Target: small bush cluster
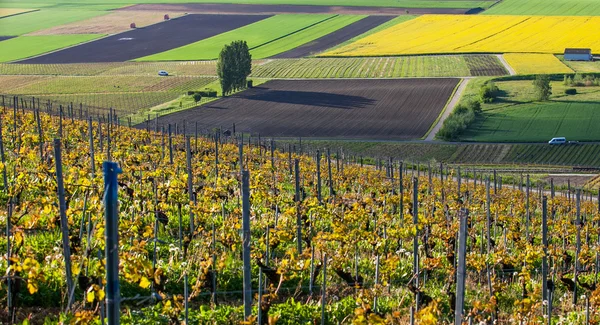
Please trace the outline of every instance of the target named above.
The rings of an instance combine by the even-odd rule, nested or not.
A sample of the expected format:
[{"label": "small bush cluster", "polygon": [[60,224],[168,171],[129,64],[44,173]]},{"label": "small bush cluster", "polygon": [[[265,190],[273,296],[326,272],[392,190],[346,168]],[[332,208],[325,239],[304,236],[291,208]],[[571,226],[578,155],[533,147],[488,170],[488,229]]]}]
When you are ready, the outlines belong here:
[{"label": "small bush cluster", "polygon": [[468,128],[468,126],[474,122],[477,115],[482,111],[481,104],[479,101],[470,101],[465,104],[458,104],[452,114],[445,120],[441,129],[437,134],[438,137],[445,140],[454,140]]},{"label": "small bush cluster", "polygon": [[583,87],[600,86],[600,78],[590,75],[575,74],[574,76],[564,75],[564,78],[563,83],[565,86],[578,87]]},{"label": "small bush cluster", "polygon": [[491,103],[495,100],[498,95],[499,90],[498,88],[493,81],[487,81],[480,89],[480,97],[482,102],[485,103]]},{"label": "small bush cluster", "polygon": [[574,88],[567,88],[569,89],[565,89],[564,92],[567,95],[575,95],[577,94],[577,90]]},{"label": "small bush cluster", "polygon": [[210,89],[206,89],[202,91],[188,91],[187,94],[191,96],[198,94],[199,95],[202,97],[217,97],[217,91],[215,91]]}]

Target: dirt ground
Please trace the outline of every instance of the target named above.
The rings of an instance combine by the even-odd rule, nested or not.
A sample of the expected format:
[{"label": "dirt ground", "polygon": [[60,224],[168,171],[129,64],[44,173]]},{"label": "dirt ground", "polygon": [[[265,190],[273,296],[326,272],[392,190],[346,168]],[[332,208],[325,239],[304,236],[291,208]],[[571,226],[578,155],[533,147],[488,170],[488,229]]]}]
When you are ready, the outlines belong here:
[{"label": "dirt ground", "polygon": [[244,14],[269,14],[302,13],[315,14],[319,13],[326,14],[353,14],[376,15],[403,15],[408,13],[413,15],[432,14],[466,14],[471,9],[446,9],[428,8],[424,9],[414,8],[373,7],[333,6],[288,5],[263,5],[241,4],[203,4],[191,3],[189,4],[141,4],[123,8],[119,10],[141,10],[166,11],[173,12],[177,11],[193,13]]},{"label": "dirt ground", "polygon": [[159,118],[160,124],[193,123],[198,122],[199,127],[207,130],[220,127],[230,128],[235,122],[237,132],[244,132],[269,136],[295,137],[333,137],[376,139],[413,139],[422,137],[439,115],[458,82],[458,79],[441,79],[362,80],[276,80],[200,107],[172,114]]},{"label": "dirt ground", "polygon": [[175,12],[171,13],[162,11],[149,11],[143,10],[141,11],[115,11],[109,14],[88,19],[35,32],[28,35],[45,35],[68,34],[114,34],[123,32],[131,29],[129,24],[135,23],[137,28],[141,28],[164,21],[164,17],[167,13],[172,20],[185,14],[182,12]]},{"label": "dirt ground", "polygon": [[246,25],[270,17],[266,15],[238,15],[234,16],[228,15],[203,15],[191,14],[165,22],[111,36],[87,43],[20,62],[23,63],[48,64],[106,62],[123,62],[165,51],[199,41]]},{"label": "dirt ground", "polygon": [[356,22],[331,33],[320,38],[291,50],[272,57],[274,58],[300,58],[316,54],[331,48],[366,32],[394,18],[396,16],[370,16]]}]

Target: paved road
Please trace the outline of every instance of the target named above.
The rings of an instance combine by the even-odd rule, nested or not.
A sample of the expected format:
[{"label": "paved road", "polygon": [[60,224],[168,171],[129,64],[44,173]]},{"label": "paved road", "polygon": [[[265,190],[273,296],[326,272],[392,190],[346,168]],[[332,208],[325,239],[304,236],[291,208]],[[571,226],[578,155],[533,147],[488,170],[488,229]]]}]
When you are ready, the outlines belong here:
[{"label": "paved road", "polygon": [[516,75],[516,74],[515,70],[511,67],[505,59],[502,54],[498,54],[496,55],[500,61],[504,66],[511,76]]},{"label": "paved road", "polygon": [[436,135],[441,128],[444,122],[453,111],[460,99],[465,89],[471,78],[464,78],[460,83],[455,93],[442,114],[442,115],[438,122],[434,127],[429,133],[425,139],[425,141],[433,141]]}]

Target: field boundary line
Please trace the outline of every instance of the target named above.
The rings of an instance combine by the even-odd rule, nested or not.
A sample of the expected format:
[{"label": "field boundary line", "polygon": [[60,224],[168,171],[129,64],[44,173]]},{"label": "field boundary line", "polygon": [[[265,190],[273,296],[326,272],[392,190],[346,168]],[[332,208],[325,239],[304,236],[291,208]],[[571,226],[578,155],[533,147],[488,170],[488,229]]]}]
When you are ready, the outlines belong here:
[{"label": "field boundary line", "polygon": [[[69,46],[65,47],[55,50],[47,52],[41,54],[19,59],[14,61],[4,62],[2,63],[19,63],[19,62],[36,58],[46,55],[54,53],[71,48],[81,45],[104,39],[113,36],[122,34],[131,31],[131,29],[127,30],[113,34],[97,34],[101,36],[100,37],[87,41],[79,43]],[[142,29],[154,25],[167,22],[173,20],[184,17],[188,15],[181,15],[183,16],[176,17],[168,20],[165,20],[149,25],[139,28]],[[79,35],[77,34],[55,34],[58,35]],[[94,35],[93,33],[88,35]],[[78,64],[77,62],[72,64]],[[83,62],[86,63],[91,63],[89,62]],[[122,62],[127,62],[126,60]],[[25,62],[21,64],[26,64]],[[22,35],[26,37],[26,35]]]},{"label": "field boundary line", "polygon": [[441,128],[444,122],[451,114],[458,103],[463,94],[465,90],[467,85],[472,78],[463,78],[457,85],[447,104],[438,117],[438,119],[434,122],[433,126],[426,135],[424,139],[426,141],[433,141],[436,135]]},{"label": "field boundary line", "polygon": [[0,19],[8,18],[11,17],[19,15],[35,12],[42,10],[38,8],[39,9],[32,9],[28,11],[22,12],[17,13],[5,16],[0,17]]},{"label": "field boundary line", "polygon": [[513,76],[517,74],[516,72],[505,59],[503,55],[504,54],[496,54],[497,57],[511,76]]}]

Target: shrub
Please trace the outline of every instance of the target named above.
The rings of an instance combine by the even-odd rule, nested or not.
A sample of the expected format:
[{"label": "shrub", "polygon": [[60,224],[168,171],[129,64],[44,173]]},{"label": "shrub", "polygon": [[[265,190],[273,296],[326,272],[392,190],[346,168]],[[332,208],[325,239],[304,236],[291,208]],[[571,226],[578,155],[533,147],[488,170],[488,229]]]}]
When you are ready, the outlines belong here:
[{"label": "shrub", "polygon": [[540,101],[545,101],[549,99],[551,94],[552,94],[552,88],[550,84],[550,80],[548,76],[544,75],[538,75],[533,82],[534,90],[536,95],[536,99]]},{"label": "shrub", "polygon": [[577,90],[574,88],[567,88],[569,89],[565,89],[564,92],[567,95],[575,95],[577,94]]},{"label": "shrub", "polygon": [[455,140],[460,135],[475,121],[476,113],[465,105],[458,105],[455,110],[444,122],[441,129],[437,134],[437,137],[446,140]]},{"label": "shrub", "polygon": [[495,83],[491,81],[490,81],[488,82],[487,82],[481,87],[480,92],[480,96],[481,100],[485,103],[491,103],[494,101],[497,96],[499,90]]},{"label": "shrub", "polygon": [[197,103],[202,99],[202,95],[199,93],[195,93],[193,96],[195,102]]},{"label": "shrub", "polygon": [[217,91],[215,91],[210,89],[206,89],[202,91],[188,91],[187,94],[191,96],[191,95],[198,94],[202,96],[203,97],[217,97]]}]

